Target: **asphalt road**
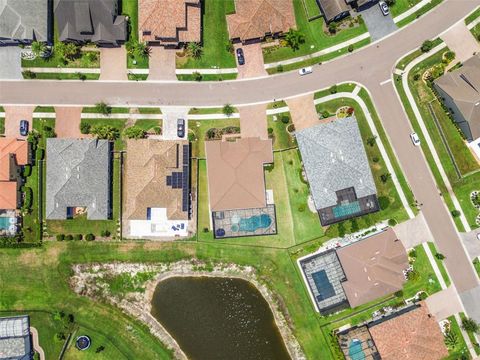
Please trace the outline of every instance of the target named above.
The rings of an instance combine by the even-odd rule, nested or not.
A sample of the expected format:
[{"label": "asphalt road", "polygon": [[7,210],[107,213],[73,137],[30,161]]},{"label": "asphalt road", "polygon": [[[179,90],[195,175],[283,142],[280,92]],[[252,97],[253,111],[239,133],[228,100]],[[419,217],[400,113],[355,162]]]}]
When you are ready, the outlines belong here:
[{"label": "asphalt road", "polygon": [[[90,105],[101,101],[118,106],[125,105],[152,106],[167,105],[206,106],[220,106],[226,103],[238,105],[282,99],[328,87],[335,83],[353,81],[361,83],[370,90],[376,107],[408,181],[418,201],[423,204],[422,210],[440,251],[446,256],[445,263],[458,292],[471,294],[473,290],[479,290],[479,282],[448,211],[443,202],[421,150],[412,146],[409,137],[411,126],[390,80],[394,64],[406,53],[416,48],[426,39],[436,37],[480,5],[480,0],[446,0],[426,16],[407,27],[378,42],[349,55],[322,65],[315,66],[312,74],[301,77],[296,71],[263,78],[235,81],[193,83],[179,82],[131,82],[27,81],[0,81],[0,104],[71,105]],[[475,301],[463,302],[468,313],[474,313]]]}]

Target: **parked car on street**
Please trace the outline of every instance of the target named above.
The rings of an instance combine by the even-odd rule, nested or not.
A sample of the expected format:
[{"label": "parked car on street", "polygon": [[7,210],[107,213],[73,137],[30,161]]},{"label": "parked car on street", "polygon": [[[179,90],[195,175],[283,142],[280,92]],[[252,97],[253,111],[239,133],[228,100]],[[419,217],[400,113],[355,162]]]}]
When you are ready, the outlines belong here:
[{"label": "parked car on street", "polygon": [[379,6],[384,16],[390,15],[389,14],[389,8],[386,2],[384,1],[380,1],[379,4]]},{"label": "parked car on street", "polygon": [[307,67],[300,69],[299,72],[300,75],[304,75],[312,73],[313,71],[312,67]]},{"label": "parked car on street", "polygon": [[243,65],[245,64],[245,60],[243,50],[242,48],[237,48],[236,50],[237,60],[239,65]]},{"label": "parked car on street", "polygon": [[28,134],[29,128],[29,124],[27,120],[21,120],[20,123],[20,135],[23,136],[27,136]]},{"label": "parked car on street", "polygon": [[411,133],[410,136],[411,139],[413,144],[416,146],[420,146],[420,140],[418,134],[414,133]]},{"label": "parked car on street", "polygon": [[183,138],[185,135],[185,120],[183,119],[177,119],[177,135],[179,138]]}]

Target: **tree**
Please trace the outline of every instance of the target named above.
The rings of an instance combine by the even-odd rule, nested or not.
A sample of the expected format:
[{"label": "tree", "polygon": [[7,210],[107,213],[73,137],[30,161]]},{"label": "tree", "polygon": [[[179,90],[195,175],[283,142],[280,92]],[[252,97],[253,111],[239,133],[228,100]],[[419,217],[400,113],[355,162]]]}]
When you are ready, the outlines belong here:
[{"label": "tree", "polygon": [[337,85],[334,85],[330,87],[329,90],[330,93],[333,94],[337,93]]},{"label": "tree", "polygon": [[382,182],[385,183],[391,178],[391,174],[389,173],[385,173],[380,176]]},{"label": "tree", "polygon": [[126,138],[131,139],[141,139],[146,137],[146,131],[143,129],[137,126],[127,127],[123,132],[123,134]]},{"label": "tree", "polygon": [[56,136],[56,134],[53,128],[49,126],[45,125],[44,127],[43,125],[43,136],[46,138],[55,138]]},{"label": "tree", "polygon": [[479,326],[477,322],[474,319],[470,318],[466,318],[462,320],[462,327],[465,331],[474,333],[478,333],[479,331]]},{"label": "tree", "polygon": [[202,74],[196,71],[192,74],[194,80],[197,81],[202,81],[203,77]]},{"label": "tree", "polygon": [[386,0],[386,2],[388,6],[392,6],[395,5],[396,1],[397,0]]},{"label": "tree", "polygon": [[104,237],[109,237],[111,234],[109,230],[104,230],[102,231],[101,232],[101,236]]},{"label": "tree", "polygon": [[281,118],[281,122],[284,124],[288,124],[290,121],[290,119],[288,115],[282,115]]},{"label": "tree", "polygon": [[146,42],[141,42],[133,40],[131,40],[126,43],[126,46],[127,54],[131,56],[132,57],[148,58],[149,57],[151,52],[151,48],[148,46]]},{"label": "tree", "polygon": [[85,236],[85,240],[87,241],[91,241],[95,240],[95,236],[92,234],[88,234]]},{"label": "tree", "polygon": [[429,40],[427,40],[423,42],[421,46],[421,51],[425,53],[430,51],[433,47],[434,45],[433,41]]},{"label": "tree", "polygon": [[235,109],[234,108],[231,104],[225,104],[223,107],[222,111],[224,115],[228,116],[228,117],[232,115],[233,114]]},{"label": "tree", "polygon": [[453,217],[459,217],[461,214],[459,210],[455,209],[451,211],[452,218]]},{"label": "tree", "polygon": [[119,136],[119,130],[109,125],[96,125],[91,128],[91,134],[95,135],[98,139],[116,140]]},{"label": "tree", "polygon": [[354,48],[353,44],[350,44],[348,47],[348,52],[353,52]]},{"label": "tree", "polygon": [[82,121],[80,124],[80,132],[83,134],[89,134],[91,129],[91,125],[89,123]]},{"label": "tree", "polygon": [[195,59],[200,59],[203,53],[203,49],[199,43],[195,42],[189,42],[187,46],[187,55]]},{"label": "tree", "polygon": [[45,43],[36,41],[33,41],[31,45],[31,47],[32,51],[35,56],[40,57],[46,52],[46,47]]},{"label": "tree", "polygon": [[291,28],[285,35],[285,40],[287,44],[291,49],[295,51],[299,49],[301,44],[305,43],[305,35],[301,32],[299,30],[293,29]]},{"label": "tree", "polygon": [[458,344],[458,337],[457,333],[451,330],[450,330],[448,331],[447,331],[444,337],[444,341],[446,346],[451,349],[455,348]]},{"label": "tree", "polygon": [[30,70],[24,70],[22,73],[24,79],[32,79],[36,78],[36,73]]},{"label": "tree", "polygon": [[444,255],[441,253],[436,253],[435,256],[438,260],[443,260],[445,259],[445,255]]},{"label": "tree", "polygon": [[104,102],[103,101],[96,104],[95,105],[95,110],[99,113],[100,113],[104,115],[110,115],[111,111],[111,107]]},{"label": "tree", "polygon": [[340,222],[338,225],[338,236],[343,238],[344,237],[346,233],[345,224],[344,222]]},{"label": "tree", "polygon": [[328,29],[331,34],[336,34],[338,26],[339,25],[335,22],[331,22],[328,26]]},{"label": "tree", "polygon": [[375,136],[370,136],[372,137],[368,137],[366,141],[368,145],[372,147],[374,146],[376,142],[376,138],[378,137]]}]

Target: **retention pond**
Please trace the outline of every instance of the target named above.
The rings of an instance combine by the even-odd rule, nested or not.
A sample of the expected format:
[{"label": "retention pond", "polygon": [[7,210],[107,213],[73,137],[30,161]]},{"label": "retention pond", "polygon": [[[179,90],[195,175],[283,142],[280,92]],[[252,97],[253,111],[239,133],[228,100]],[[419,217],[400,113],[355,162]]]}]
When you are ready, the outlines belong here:
[{"label": "retention pond", "polygon": [[244,279],[211,277],[172,277],[158,283],[153,296],[151,313],[165,328],[177,342],[189,359],[238,359],[247,360],[260,359],[264,360],[273,359],[277,360],[291,359],[276,324],[270,307],[259,291],[249,282]]}]

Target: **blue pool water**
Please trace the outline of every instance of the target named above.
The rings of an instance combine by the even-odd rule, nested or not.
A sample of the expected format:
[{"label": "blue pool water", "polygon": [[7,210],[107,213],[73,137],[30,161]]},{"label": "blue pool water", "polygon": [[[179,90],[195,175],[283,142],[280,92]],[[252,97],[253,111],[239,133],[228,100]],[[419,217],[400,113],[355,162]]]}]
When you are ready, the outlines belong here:
[{"label": "blue pool water", "polygon": [[358,201],[354,201],[356,202],[348,203],[349,204],[335,206],[332,210],[335,217],[336,218],[340,218],[346,216],[348,216],[361,212],[361,210],[360,205]]},{"label": "blue pool water", "polygon": [[365,360],[366,358],[362,348],[362,344],[360,340],[356,339],[354,339],[350,342],[349,347],[349,356],[351,360]]},{"label": "blue pool water", "polygon": [[0,229],[3,230],[8,230],[10,225],[10,217],[0,217]]},{"label": "blue pool water", "polygon": [[272,222],[272,220],[269,215],[265,214],[261,214],[263,215],[258,215],[247,218],[241,218],[238,225],[232,225],[232,231],[243,231],[252,232],[258,229],[262,228],[266,228],[270,226]]}]

